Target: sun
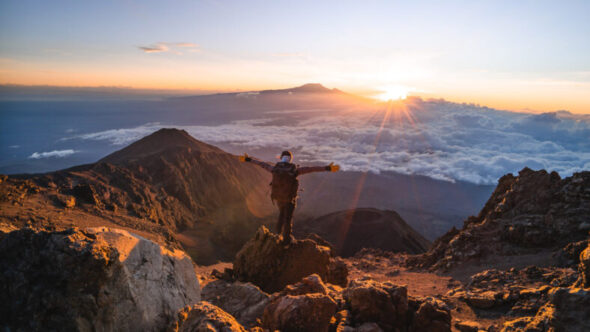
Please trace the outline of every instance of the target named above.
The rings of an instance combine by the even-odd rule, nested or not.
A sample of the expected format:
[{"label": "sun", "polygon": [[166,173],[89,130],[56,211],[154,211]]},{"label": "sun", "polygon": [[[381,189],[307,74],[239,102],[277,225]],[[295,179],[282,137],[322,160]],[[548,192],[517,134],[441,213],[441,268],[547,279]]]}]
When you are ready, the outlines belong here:
[{"label": "sun", "polygon": [[383,101],[395,100],[399,100],[406,99],[411,89],[404,86],[396,85],[386,86],[379,89],[381,93],[376,95],[376,98]]}]

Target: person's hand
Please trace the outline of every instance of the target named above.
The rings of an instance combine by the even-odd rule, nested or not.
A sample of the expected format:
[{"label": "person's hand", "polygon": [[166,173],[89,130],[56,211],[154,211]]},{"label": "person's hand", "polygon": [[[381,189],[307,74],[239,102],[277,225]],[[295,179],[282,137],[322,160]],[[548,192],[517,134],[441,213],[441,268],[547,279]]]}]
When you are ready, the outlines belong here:
[{"label": "person's hand", "polygon": [[332,162],[327,166],[328,170],[332,172],[336,172],[340,170],[340,166]]},{"label": "person's hand", "polygon": [[241,162],[248,162],[252,160],[248,155],[249,154],[245,153],[244,154],[243,156],[239,156],[240,163]]}]

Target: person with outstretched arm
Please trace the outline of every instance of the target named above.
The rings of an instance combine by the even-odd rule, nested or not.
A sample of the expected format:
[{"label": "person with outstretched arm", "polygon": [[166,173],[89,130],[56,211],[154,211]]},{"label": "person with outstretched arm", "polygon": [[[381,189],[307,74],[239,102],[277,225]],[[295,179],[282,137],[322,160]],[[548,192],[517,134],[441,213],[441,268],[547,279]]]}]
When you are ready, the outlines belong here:
[{"label": "person with outstretched arm", "polygon": [[341,168],[333,163],[325,166],[300,167],[293,163],[293,154],[289,151],[283,151],[280,157],[280,161],[273,165],[269,163],[258,160],[247,155],[240,156],[240,161],[253,163],[272,173],[271,192],[271,200],[276,203],[279,209],[279,215],[277,223],[277,230],[278,234],[282,234],[283,243],[288,244],[294,239],[291,234],[292,230],[292,220],[293,214],[296,204],[299,186],[298,176],[310,173],[326,171],[336,172]]}]

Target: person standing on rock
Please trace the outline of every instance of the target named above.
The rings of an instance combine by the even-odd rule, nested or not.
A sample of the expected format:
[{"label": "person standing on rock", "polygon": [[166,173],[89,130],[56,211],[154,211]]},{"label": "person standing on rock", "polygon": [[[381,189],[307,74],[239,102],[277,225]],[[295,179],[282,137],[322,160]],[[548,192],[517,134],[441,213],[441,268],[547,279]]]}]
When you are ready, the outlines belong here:
[{"label": "person standing on rock", "polygon": [[276,203],[279,209],[279,215],[277,223],[277,232],[282,235],[284,244],[289,244],[293,239],[291,234],[292,230],[292,219],[294,210],[296,206],[299,184],[297,177],[309,173],[327,171],[336,172],[341,168],[333,163],[326,166],[300,167],[293,163],[293,154],[289,151],[283,151],[280,157],[280,161],[273,166],[272,164],[258,160],[247,155],[240,156],[240,161],[245,162],[251,162],[272,173],[271,192],[271,200]]}]

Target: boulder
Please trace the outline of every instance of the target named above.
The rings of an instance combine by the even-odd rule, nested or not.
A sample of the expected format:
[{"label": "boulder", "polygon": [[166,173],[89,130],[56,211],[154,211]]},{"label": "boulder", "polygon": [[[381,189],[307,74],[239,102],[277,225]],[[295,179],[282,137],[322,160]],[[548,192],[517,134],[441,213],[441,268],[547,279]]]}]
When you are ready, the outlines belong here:
[{"label": "boulder", "polygon": [[257,324],[257,319],[261,318],[265,308],[270,301],[270,296],[251,283],[244,283],[237,281],[232,283],[222,280],[217,280],[207,284],[202,291],[202,299],[211,303],[219,307],[223,310],[230,314],[241,324],[246,327],[252,327]]},{"label": "boulder", "polygon": [[245,332],[244,327],[239,324],[234,317],[216,306],[206,301],[203,301],[197,304],[183,308],[178,314],[178,320],[172,324],[168,329],[169,332],[207,332],[211,331],[228,332]]},{"label": "boulder", "polygon": [[275,298],[265,309],[262,321],[263,327],[272,331],[279,330],[284,332],[295,331],[311,331],[326,332],[329,330],[332,318],[336,313],[337,309],[337,305],[335,301],[327,295],[319,293],[301,295],[286,295]]},{"label": "boulder", "polygon": [[488,309],[493,307],[497,303],[496,299],[498,296],[498,292],[492,291],[487,291],[479,293],[474,293],[468,292],[466,295],[466,301],[473,307],[481,309]]},{"label": "boulder", "polygon": [[315,293],[328,294],[328,289],[317,274],[313,274],[306,277],[301,280],[301,281],[294,284],[286,286],[280,294],[283,295],[301,295]]},{"label": "boulder", "polygon": [[158,331],[166,328],[173,321],[178,310],[189,304],[200,301],[199,283],[195,275],[191,259],[181,250],[169,250],[153,242],[123,230],[104,228],[94,228],[83,231],[74,229],[58,232],[39,232],[29,229],[22,229],[9,233],[0,243],[0,285],[0,297],[11,301],[0,301],[0,324],[11,330],[104,330]]},{"label": "boulder", "polygon": [[403,286],[397,286],[388,282],[381,283],[370,280],[353,280],[343,292],[343,296],[351,311],[353,320],[357,324],[368,322],[375,322],[385,330],[390,330],[394,327],[400,327],[405,326],[408,309],[407,287]]},{"label": "boulder", "polygon": [[414,316],[412,325],[410,330],[417,332],[421,331],[442,332],[451,332],[451,319],[450,310],[444,302],[434,298],[427,297],[420,305]]},{"label": "boulder", "polygon": [[271,233],[266,227],[262,226],[258,230],[254,238],[247,242],[238,253],[234,261],[234,274],[239,280],[252,282],[265,291],[270,292],[280,291],[287,285],[295,283],[307,276],[315,273],[328,282],[345,286],[347,272],[345,264],[341,261],[333,259],[329,248],[318,244],[311,239],[297,240],[288,245],[282,244],[278,235]]}]

